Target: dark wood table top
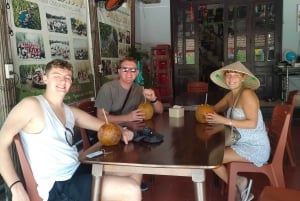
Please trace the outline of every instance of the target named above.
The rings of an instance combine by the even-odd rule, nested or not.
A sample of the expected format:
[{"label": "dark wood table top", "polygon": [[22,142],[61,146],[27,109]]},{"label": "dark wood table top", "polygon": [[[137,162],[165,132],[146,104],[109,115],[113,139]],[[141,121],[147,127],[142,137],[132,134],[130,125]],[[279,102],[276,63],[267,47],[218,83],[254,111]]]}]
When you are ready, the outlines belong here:
[{"label": "dark wood table top", "polygon": [[[95,144],[80,155],[81,162],[95,164],[95,163],[106,164],[123,164],[136,166],[155,167],[159,167],[163,166],[168,167],[174,167],[205,168],[213,168],[221,164],[223,159],[225,138],[224,135],[223,126],[217,125],[210,125],[197,123],[193,111],[185,111],[184,117],[180,118],[170,118],[167,111],[160,115],[155,115],[152,119],[145,122],[148,127],[164,136],[164,141],[157,144],[152,144],[141,142],[131,142],[126,146],[122,141],[117,145],[105,147],[106,146],[101,147],[99,143]],[[91,159],[85,158],[86,154],[91,153],[102,148],[108,153],[106,155]]]}]

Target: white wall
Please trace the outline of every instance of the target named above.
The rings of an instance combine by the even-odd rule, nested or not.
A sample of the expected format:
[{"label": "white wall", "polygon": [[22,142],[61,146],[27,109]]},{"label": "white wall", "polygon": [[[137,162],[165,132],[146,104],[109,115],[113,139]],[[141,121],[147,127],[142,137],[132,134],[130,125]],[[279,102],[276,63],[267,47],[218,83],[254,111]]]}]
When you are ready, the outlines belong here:
[{"label": "white wall", "polygon": [[163,0],[159,3],[145,4],[138,0],[136,0],[135,25],[135,39],[136,43],[141,43],[142,49],[146,50],[158,44],[171,44],[171,35],[170,4],[170,0]]},{"label": "white wall", "polygon": [[300,0],[283,0],[283,17],[282,46],[282,50],[283,54],[286,50],[291,50],[295,52],[296,54],[300,55],[300,32],[297,31],[297,4],[300,4]]}]

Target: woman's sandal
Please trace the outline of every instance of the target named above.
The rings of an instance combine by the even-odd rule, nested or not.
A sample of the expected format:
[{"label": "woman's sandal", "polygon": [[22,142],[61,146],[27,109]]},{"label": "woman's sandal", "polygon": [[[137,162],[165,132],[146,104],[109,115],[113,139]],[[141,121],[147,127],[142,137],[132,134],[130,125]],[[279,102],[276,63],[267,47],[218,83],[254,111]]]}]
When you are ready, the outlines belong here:
[{"label": "woman's sandal", "polygon": [[248,183],[248,185],[243,191],[242,193],[241,191],[241,201],[250,201],[254,199],[254,196],[251,192],[252,185],[253,181],[251,178]]}]

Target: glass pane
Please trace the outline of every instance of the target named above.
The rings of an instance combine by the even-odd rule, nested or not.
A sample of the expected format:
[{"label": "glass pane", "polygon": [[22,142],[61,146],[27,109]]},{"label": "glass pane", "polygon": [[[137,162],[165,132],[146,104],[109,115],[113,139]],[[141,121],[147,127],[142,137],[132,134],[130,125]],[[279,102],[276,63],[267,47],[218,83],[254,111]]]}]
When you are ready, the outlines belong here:
[{"label": "glass pane", "polygon": [[185,29],[185,33],[186,37],[193,37],[195,33],[194,28],[194,17],[193,10],[188,8],[188,9],[185,10],[185,23],[186,21],[185,25],[186,25]]},{"label": "glass pane", "polygon": [[275,45],[274,34],[275,36],[274,32],[270,32],[269,34],[268,32],[268,45],[267,60],[270,61],[275,59]]},{"label": "glass pane", "polygon": [[246,39],[247,39],[246,35],[239,35],[241,36],[237,36],[237,42],[236,47],[237,45],[236,59],[237,61],[246,62]]},{"label": "glass pane", "polygon": [[233,35],[229,35],[228,38],[228,59],[233,60],[234,60],[235,49],[234,46],[234,37]]},{"label": "glass pane", "polygon": [[203,68],[210,65],[215,65],[219,61],[224,61],[224,47],[223,30],[224,26],[223,21],[223,12],[224,6],[221,4],[202,4],[197,7],[198,16],[197,23],[198,32],[199,56],[199,60]]},{"label": "glass pane", "polygon": [[183,64],[183,43],[182,38],[178,38],[177,43],[176,49],[177,48],[175,52],[175,63],[178,64]]},{"label": "glass pane", "polygon": [[174,63],[177,64],[183,64],[183,53],[182,55],[183,49],[183,13],[181,12],[176,13],[178,14],[176,19],[177,19],[177,38],[176,43],[174,47],[175,48],[174,53]]},{"label": "glass pane", "polygon": [[248,7],[243,5],[239,6],[230,6],[228,9],[228,20],[227,24],[228,28],[228,41],[227,56],[229,60],[235,60],[243,62],[247,62],[246,61],[247,50],[246,52],[247,39],[246,32],[247,34],[247,15],[248,15],[247,11]]},{"label": "glass pane", "polygon": [[195,64],[195,40],[193,39],[186,39],[186,56],[185,54],[186,58],[186,64]]},{"label": "glass pane", "polygon": [[255,61],[265,61],[265,50],[264,48],[266,44],[266,38],[264,34],[255,34]]},{"label": "glass pane", "polygon": [[264,30],[265,29],[274,29],[275,27],[275,11],[274,9],[275,7],[273,3],[268,3],[264,4],[256,4],[254,9],[255,23],[255,29],[260,29]]}]

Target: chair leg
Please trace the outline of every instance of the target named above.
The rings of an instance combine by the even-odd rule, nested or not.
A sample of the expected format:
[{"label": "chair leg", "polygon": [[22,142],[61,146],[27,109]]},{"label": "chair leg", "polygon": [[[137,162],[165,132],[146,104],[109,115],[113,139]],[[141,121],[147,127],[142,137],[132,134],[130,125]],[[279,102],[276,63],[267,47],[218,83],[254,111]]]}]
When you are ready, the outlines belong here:
[{"label": "chair leg", "polygon": [[292,137],[291,126],[289,128],[287,139],[286,149],[289,159],[290,163],[292,167],[296,167],[295,157],[296,159],[295,153],[293,147]]},{"label": "chair leg", "polygon": [[237,190],[236,186],[237,172],[232,169],[230,171],[230,167],[228,171],[229,171],[228,186],[228,192],[227,190],[228,194],[227,201],[235,201],[236,195],[236,188]]}]

